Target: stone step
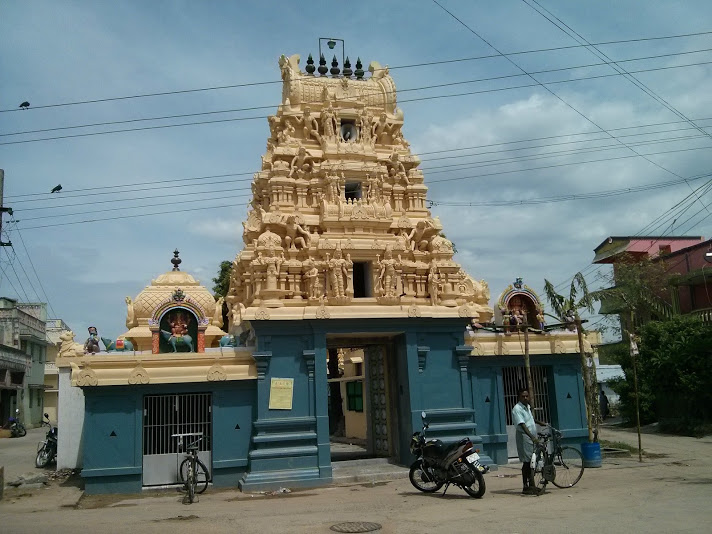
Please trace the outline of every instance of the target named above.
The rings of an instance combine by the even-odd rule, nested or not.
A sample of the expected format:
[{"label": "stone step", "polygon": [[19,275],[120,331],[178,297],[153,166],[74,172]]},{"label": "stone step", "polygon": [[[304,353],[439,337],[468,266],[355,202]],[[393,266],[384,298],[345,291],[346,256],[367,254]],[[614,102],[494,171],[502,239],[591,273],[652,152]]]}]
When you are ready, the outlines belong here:
[{"label": "stone step", "polygon": [[386,458],[369,458],[356,460],[332,462],[332,475],[333,483],[339,484],[350,483],[372,483],[408,478],[409,468],[391,463]]}]

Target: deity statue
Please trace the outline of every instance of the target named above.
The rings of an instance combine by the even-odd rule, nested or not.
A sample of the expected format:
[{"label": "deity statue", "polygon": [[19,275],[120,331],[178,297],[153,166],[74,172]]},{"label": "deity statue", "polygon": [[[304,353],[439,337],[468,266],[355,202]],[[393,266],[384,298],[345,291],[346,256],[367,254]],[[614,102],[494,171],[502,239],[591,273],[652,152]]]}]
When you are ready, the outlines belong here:
[{"label": "deity statue", "polygon": [[303,146],[300,146],[297,153],[293,158],[290,165],[290,171],[289,176],[291,177],[295,171],[302,171],[306,173],[310,171],[312,167],[313,162],[313,158],[309,156],[306,150]]},{"label": "deity statue", "polygon": [[303,112],[303,116],[294,118],[297,122],[297,124],[301,124],[302,128],[303,138],[308,141],[312,136],[321,144],[321,137],[319,133],[319,125],[317,119],[312,116],[310,108],[305,105]]},{"label": "deity statue", "polygon": [[100,350],[98,333],[96,327],[92,326],[88,328],[89,336],[86,341],[83,348],[85,353],[92,354],[98,353]]},{"label": "deity statue", "polygon": [[268,251],[268,256],[264,257],[260,252],[256,261],[258,265],[266,266],[266,290],[273,290],[278,288],[278,279],[282,263],[285,261],[284,253],[282,252],[280,257],[276,257],[274,248],[270,247]]},{"label": "deity statue", "polygon": [[426,235],[426,231],[428,228],[425,221],[420,220],[407,236],[409,242],[413,251],[427,251],[429,241]]},{"label": "deity statue", "polygon": [[279,144],[287,144],[295,139],[294,135],[296,131],[295,127],[288,121],[283,128],[278,132],[277,139]]},{"label": "deity statue", "polygon": [[392,298],[396,297],[396,290],[399,280],[399,275],[397,268],[401,267],[402,261],[399,255],[397,260],[393,259],[391,247],[387,247],[384,254],[384,259],[380,261],[380,256],[377,255],[377,263],[379,267],[378,285],[377,289],[381,296]]},{"label": "deity statue", "polygon": [[404,164],[400,160],[398,152],[393,152],[390,157],[390,164],[389,175],[396,181],[403,181],[406,185],[410,185],[410,184]]},{"label": "deity statue", "polygon": [[336,132],[338,128],[338,124],[336,114],[330,101],[328,101],[327,106],[322,109],[321,114],[321,118],[323,133],[322,140],[327,142],[336,143]]},{"label": "deity statue", "polygon": [[296,218],[293,216],[288,216],[286,223],[286,235],[284,239],[286,248],[295,247],[293,248],[300,249],[306,248],[309,246],[311,235],[305,230],[304,230],[300,224],[296,222]]},{"label": "deity statue", "polygon": [[215,310],[212,322],[213,325],[219,327],[217,328],[222,328],[224,323],[223,316],[223,304],[225,301],[224,297],[219,297],[215,304]]},{"label": "deity statue", "polygon": [[169,319],[169,323],[171,330],[171,337],[176,338],[184,336],[188,334],[188,327],[190,320],[189,316],[187,319],[182,313],[176,313]]},{"label": "deity statue", "polygon": [[326,180],[326,198],[327,202],[332,203],[339,203],[341,196],[341,189],[340,185],[341,179],[338,175],[334,174],[328,175],[327,173]]},{"label": "deity statue", "polygon": [[130,329],[138,324],[135,316],[134,305],[130,296],[126,296],[125,301],[127,305],[127,315],[125,323],[127,328]]},{"label": "deity statue", "polygon": [[375,143],[375,139],[372,134],[373,134],[373,115],[369,109],[366,106],[361,113],[359,117],[361,137],[361,140],[364,145],[372,145]]},{"label": "deity statue", "polygon": [[438,305],[439,301],[439,294],[442,287],[442,283],[440,279],[439,273],[436,261],[434,259],[431,261],[430,268],[428,278],[428,288],[430,296],[431,305]]},{"label": "deity statue", "polygon": [[323,294],[320,287],[319,278],[319,270],[316,263],[311,258],[305,262],[306,272],[304,273],[304,277],[306,284],[306,288],[307,298],[311,300],[318,300]]},{"label": "deity statue", "polygon": [[353,264],[349,254],[344,260],[340,246],[337,246],[333,258],[330,258],[328,253],[326,262],[329,278],[330,287],[329,289],[330,297],[342,298],[345,297],[345,290],[348,285],[349,275],[349,270]]},{"label": "deity statue", "polygon": [[384,143],[386,141],[384,137],[389,134],[393,127],[393,123],[389,121],[386,113],[382,112],[379,117],[377,121],[372,125],[372,143],[378,142],[380,137],[380,142]]}]

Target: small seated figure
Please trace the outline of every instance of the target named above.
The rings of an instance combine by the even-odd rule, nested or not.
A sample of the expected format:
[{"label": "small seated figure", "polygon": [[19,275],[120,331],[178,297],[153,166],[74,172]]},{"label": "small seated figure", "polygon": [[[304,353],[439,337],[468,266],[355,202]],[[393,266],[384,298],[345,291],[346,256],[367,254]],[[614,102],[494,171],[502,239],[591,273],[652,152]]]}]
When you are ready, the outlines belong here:
[{"label": "small seated figure", "polygon": [[84,345],[84,352],[88,354],[94,354],[100,352],[99,340],[98,333],[96,327],[92,326],[88,328],[89,336]]}]

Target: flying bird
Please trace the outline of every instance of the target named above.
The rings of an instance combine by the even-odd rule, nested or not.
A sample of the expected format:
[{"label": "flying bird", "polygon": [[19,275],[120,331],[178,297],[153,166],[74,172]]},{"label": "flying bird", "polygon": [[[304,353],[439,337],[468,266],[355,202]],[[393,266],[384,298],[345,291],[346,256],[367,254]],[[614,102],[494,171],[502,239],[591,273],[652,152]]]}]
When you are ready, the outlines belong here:
[{"label": "flying bird", "polygon": [[62,188],[61,184],[56,185],[51,191],[51,193],[59,192],[63,189]]},{"label": "flying bird", "polygon": [[26,109],[30,107],[30,103],[27,101],[25,101],[20,104],[19,108]]}]

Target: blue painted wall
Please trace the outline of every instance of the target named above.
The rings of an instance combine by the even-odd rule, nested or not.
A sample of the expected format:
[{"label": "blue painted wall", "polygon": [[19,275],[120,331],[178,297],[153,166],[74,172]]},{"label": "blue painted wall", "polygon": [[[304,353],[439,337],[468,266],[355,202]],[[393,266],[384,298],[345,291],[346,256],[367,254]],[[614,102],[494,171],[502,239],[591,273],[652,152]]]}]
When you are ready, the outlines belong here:
[{"label": "blue painted wall", "polygon": [[213,482],[216,486],[236,486],[246,468],[255,398],[254,380],[234,382],[211,383],[84,388],[85,398],[84,450],[82,475],[87,493],[134,493],[142,491],[142,458],[143,396],[150,395],[209,392],[213,395],[213,439],[212,464]]}]

